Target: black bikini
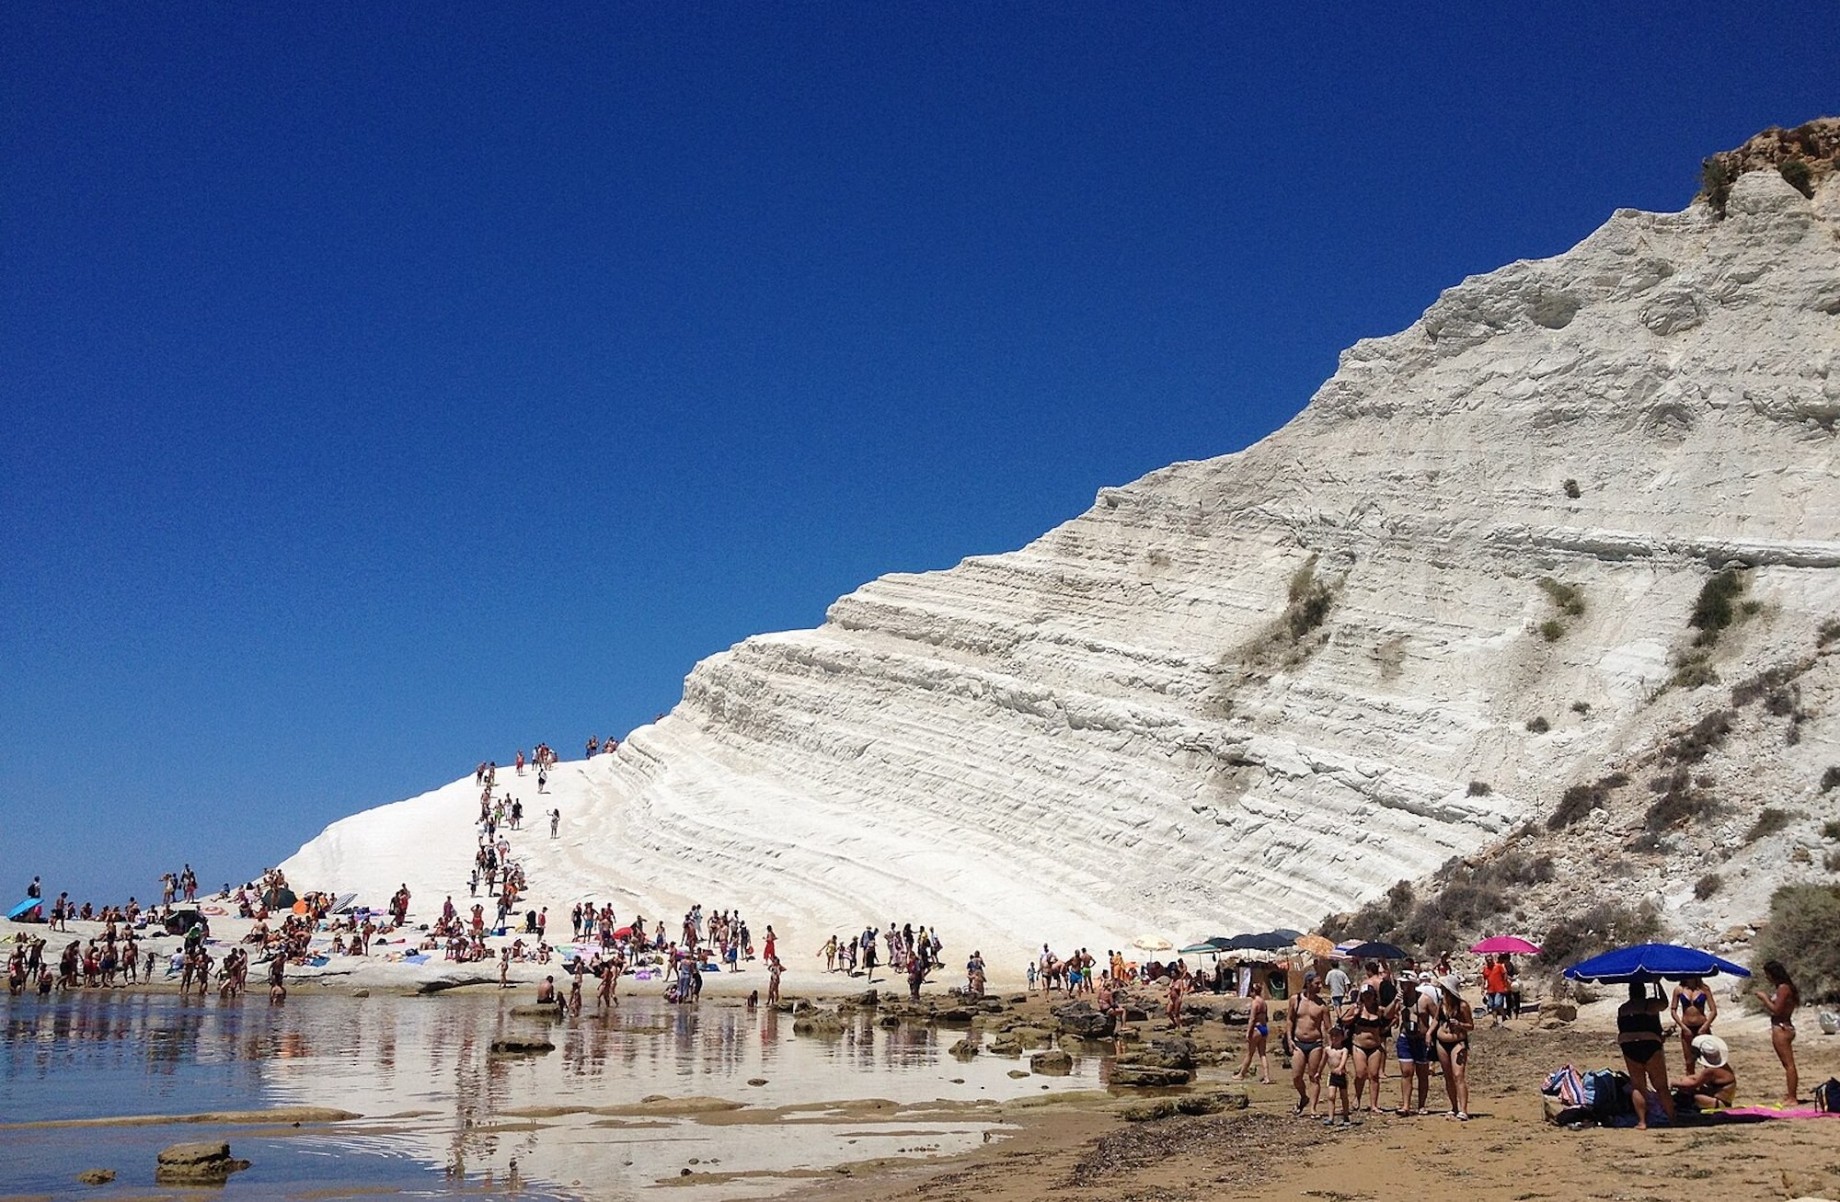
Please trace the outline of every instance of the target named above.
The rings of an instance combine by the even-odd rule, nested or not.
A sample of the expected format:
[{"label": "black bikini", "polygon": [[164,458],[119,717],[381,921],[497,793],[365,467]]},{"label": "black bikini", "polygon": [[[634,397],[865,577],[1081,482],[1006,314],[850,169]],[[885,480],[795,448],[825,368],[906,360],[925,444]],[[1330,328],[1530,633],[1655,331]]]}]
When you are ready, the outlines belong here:
[{"label": "black bikini", "polygon": [[1633,1013],[1619,1012],[1617,1019],[1618,1035],[1653,1035],[1652,1040],[1648,1038],[1630,1041],[1619,1040],[1625,1056],[1635,1063],[1645,1064],[1663,1050],[1661,1019],[1659,1014],[1652,1011],[1638,1011]]}]

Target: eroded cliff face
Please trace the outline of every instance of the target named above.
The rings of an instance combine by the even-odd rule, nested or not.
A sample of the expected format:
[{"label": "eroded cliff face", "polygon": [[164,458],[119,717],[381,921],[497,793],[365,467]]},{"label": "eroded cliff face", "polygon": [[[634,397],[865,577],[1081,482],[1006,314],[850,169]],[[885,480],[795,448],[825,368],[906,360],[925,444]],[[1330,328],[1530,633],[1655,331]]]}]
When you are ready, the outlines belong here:
[{"label": "eroded cliff face", "polygon": [[[1356,344],[1298,419],[1244,453],[1172,466],[1100,495],[1092,509],[1015,553],[973,558],[946,572],[882,577],[833,604],[822,628],[753,638],[698,665],[673,713],[584,770],[578,847],[531,849],[537,896],[618,898],[656,914],[730,903],[815,947],[829,932],[906,920],[940,924],[951,950],[1020,957],[1043,942],[1104,948],[1151,930],[1179,939],[1271,925],[1303,926],[1486,845],[1549,809],[1561,790],[1720,701],[1718,686],[1668,687],[1693,636],[1687,618],[1704,581],[1721,565],[1744,565],[1755,608],[1712,647],[1696,678],[1734,679],[1814,650],[1817,626],[1840,615],[1840,179],[1829,176],[1809,200],[1771,170],[1739,177],[1720,221],[1704,203],[1676,215],[1621,211],[1571,252],[1463,281],[1400,335]],[[1807,777],[1807,812],[1840,798],[1815,788],[1821,764],[1840,761],[1840,732],[1829,715],[1809,714],[1792,749],[1756,744],[1785,782]]]}]

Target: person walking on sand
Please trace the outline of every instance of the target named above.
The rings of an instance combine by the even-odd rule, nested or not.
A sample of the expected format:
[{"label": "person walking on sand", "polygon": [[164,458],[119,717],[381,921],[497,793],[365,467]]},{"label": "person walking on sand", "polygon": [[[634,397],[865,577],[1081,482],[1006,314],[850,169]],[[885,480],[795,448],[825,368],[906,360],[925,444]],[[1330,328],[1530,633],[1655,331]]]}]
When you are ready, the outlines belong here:
[{"label": "person walking on sand", "polygon": [[1171,975],[1168,986],[1166,1009],[1166,1016],[1171,1026],[1179,1032],[1181,1027],[1183,1001],[1187,993],[1189,981],[1185,972],[1179,971]]},{"label": "person walking on sand", "polygon": [[510,948],[502,948],[499,961],[499,982],[501,989],[509,988],[508,975],[510,960]]},{"label": "person walking on sand", "polygon": [[1770,988],[1768,992],[1756,990],[1755,995],[1768,1012],[1772,1045],[1784,1069],[1786,1081],[1784,1105],[1791,1108],[1798,1104],[1799,1080],[1793,1046],[1796,1034],[1793,1016],[1801,1000],[1799,991],[1780,960],[1770,960],[1764,965],[1763,971]]},{"label": "person walking on sand", "polygon": [[1500,1027],[1507,1021],[1511,986],[1507,964],[1507,955],[1489,957],[1482,971],[1487,1009],[1492,1018],[1492,1027]]},{"label": "person walking on sand", "polygon": [[558,834],[560,815],[559,808],[554,808],[548,813],[550,832],[550,838],[557,838]]},{"label": "person walking on sand", "polygon": [[1259,1065],[1259,1081],[1263,1084],[1270,1084],[1268,1047],[1269,1025],[1269,1008],[1261,985],[1255,982],[1250,987],[1249,995],[1251,1000],[1247,1031],[1247,1044],[1244,1063],[1235,1075],[1236,1079],[1243,1079],[1249,1074],[1256,1058]]},{"label": "person walking on sand", "polygon": [[1353,1100],[1356,1111],[1364,1108],[1375,1115],[1382,1112],[1380,1093],[1389,1020],[1380,1008],[1378,987],[1363,983],[1355,996],[1355,1001],[1343,1019],[1353,1086]]},{"label": "person walking on sand", "polygon": [[[1400,1103],[1395,1112],[1400,1117],[1427,1113],[1430,1070],[1436,1054],[1431,1045],[1430,1032],[1435,1023],[1438,989],[1431,981],[1428,973],[1416,980],[1408,976],[1409,989],[1401,992],[1401,1029],[1396,1041],[1395,1051],[1401,1078]],[[1413,1083],[1416,1082],[1416,1108],[1413,1099]]]},{"label": "person walking on sand", "polygon": [[1473,1008],[1460,996],[1458,979],[1452,973],[1440,979],[1438,983],[1441,995],[1438,1016],[1432,1033],[1451,1108],[1446,1115],[1464,1122],[1470,1118],[1467,1109],[1469,1097],[1467,1074],[1469,1063],[1470,1038],[1475,1026]]},{"label": "person walking on sand", "polygon": [[1339,961],[1332,961],[1325,980],[1324,985],[1329,995],[1329,1004],[1332,1014],[1339,1017],[1348,1001],[1352,985],[1350,976]]},{"label": "person walking on sand", "polygon": [[1320,995],[1321,986],[1317,974],[1312,971],[1304,974],[1302,991],[1290,1000],[1288,1030],[1293,1052],[1293,1085],[1298,1095],[1293,1114],[1304,1115],[1307,1110],[1311,1118],[1318,1117],[1328,1009]]},{"label": "person walking on sand", "polygon": [[1350,1104],[1350,1085],[1351,1055],[1346,1030],[1339,1024],[1329,1030],[1329,1045],[1324,1054],[1328,1075],[1328,1083],[1332,1094],[1329,1109],[1330,1113],[1324,1119],[1325,1125],[1334,1126],[1338,1121],[1343,1126],[1351,1125]]}]

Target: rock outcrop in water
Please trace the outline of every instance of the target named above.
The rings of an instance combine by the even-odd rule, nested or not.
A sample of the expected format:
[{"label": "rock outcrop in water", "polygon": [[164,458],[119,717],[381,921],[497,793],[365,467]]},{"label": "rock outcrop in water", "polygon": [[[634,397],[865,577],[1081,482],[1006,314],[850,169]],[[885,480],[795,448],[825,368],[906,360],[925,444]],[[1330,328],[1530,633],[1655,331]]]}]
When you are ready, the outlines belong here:
[{"label": "rock outcrop in water", "polygon": [[[1050,941],[1105,948],[1150,930],[1181,938],[1276,925],[1301,927],[1545,818],[1566,788],[1725,703],[1725,683],[1807,659],[1794,743],[1772,728],[1724,746],[1738,808],[1790,796],[1800,838],[1840,800],[1817,782],[1840,753],[1824,624],[1840,618],[1840,180],[1827,173],[1807,197],[1774,170],[1753,170],[1731,184],[1722,220],[1705,202],[1673,215],[1622,210],[1571,252],[1464,280],[1399,335],[1357,343],[1297,419],[1245,452],[1172,466],[1099,494],[1093,508],[1015,553],[970,558],[949,571],[882,577],[832,605],[822,628],[752,638],[697,665],[675,710],[608,756],[558,772],[567,839],[525,839],[538,901],[590,896],[673,917],[695,899],[774,923],[801,957],[830,933],[910,919],[943,927],[949,961],[979,943],[996,964]],[[402,878],[437,896],[462,882],[472,842],[384,852],[436,809],[466,814],[472,782],[337,824],[285,865],[296,885],[387,893]],[[1738,569],[1730,625],[1711,639],[1689,622],[1708,579]]]}]

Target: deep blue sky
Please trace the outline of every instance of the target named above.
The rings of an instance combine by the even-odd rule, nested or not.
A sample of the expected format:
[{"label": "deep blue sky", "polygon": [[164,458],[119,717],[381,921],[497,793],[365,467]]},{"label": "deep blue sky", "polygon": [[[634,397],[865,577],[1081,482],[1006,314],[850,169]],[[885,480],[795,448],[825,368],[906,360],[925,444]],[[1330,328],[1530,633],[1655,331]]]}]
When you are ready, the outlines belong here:
[{"label": "deep blue sky", "polygon": [[544,737],[574,756],[587,734],[622,733],[674,704],[693,662],[752,633],[818,624],[828,601],[874,576],[1012,548],[1083,510],[1099,487],[1250,444],[1294,415],[1354,338],[1393,332],[1464,275],[1567,248],[1620,206],[1679,209],[1695,191],[1699,158],[1765,127],[1840,109],[1831,73],[1840,15],[1834,4],[1423,6],[1352,15],[1327,3],[1259,17],[1227,4],[158,5],[11,2],[0,19],[0,891],[41,872],[52,889],[117,900],[188,858],[212,884],[253,874],[343,814],[422,791]]}]

